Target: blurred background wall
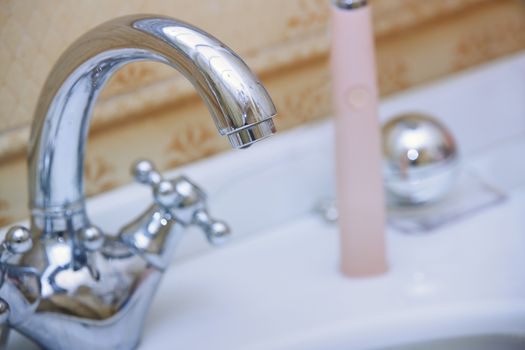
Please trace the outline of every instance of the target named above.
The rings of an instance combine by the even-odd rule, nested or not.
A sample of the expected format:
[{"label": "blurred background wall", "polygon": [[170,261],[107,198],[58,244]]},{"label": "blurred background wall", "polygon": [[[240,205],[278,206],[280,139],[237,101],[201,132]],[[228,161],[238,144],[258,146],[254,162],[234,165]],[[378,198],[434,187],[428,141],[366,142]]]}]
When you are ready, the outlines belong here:
[{"label": "blurred background wall", "polygon": [[[176,17],[209,31],[240,54],[260,77],[274,99],[279,113],[276,123],[280,131],[330,116],[330,80],[328,69],[329,34],[327,24],[329,17],[329,0],[0,0],[0,227],[27,215],[26,147],[33,110],[41,87],[53,64],[66,47],[84,32],[102,22],[117,16],[135,13],[155,13]],[[218,136],[206,109],[187,82],[172,69],[153,63],[136,63],[127,66],[117,73],[107,86],[97,105],[91,131],[85,168],[87,193],[93,195],[131,181],[129,166],[138,157],[152,158],[163,171],[229,149],[227,141]],[[380,89],[383,96],[462,70],[525,48],[525,1],[518,0],[370,0],[373,7]]]}]

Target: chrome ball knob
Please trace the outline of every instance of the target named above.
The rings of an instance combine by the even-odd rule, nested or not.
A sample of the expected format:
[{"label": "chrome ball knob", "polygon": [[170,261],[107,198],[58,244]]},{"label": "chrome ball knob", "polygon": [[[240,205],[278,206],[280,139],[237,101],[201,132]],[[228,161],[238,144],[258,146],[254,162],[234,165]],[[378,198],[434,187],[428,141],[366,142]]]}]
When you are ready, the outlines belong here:
[{"label": "chrome ball knob", "polygon": [[154,196],[156,201],[162,206],[166,208],[169,208],[173,206],[177,203],[179,199],[179,195],[174,185],[171,181],[167,180],[161,180],[154,188]]},{"label": "chrome ball knob", "polygon": [[91,226],[86,228],[81,231],[81,240],[84,247],[86,249],[89,251],[97,251],[103,246],[105,239],[104,235],[100,229],[94,226]]},{"label": "chrome ball knob", "polygon": [[219,245],[226,242],[229,238],[231,234],[231,231],[229,227],[224,221],[217,220],[212,219],[207,211],[202,209],[195,212],[193,220],[193,223],[201,227],[205,233],[207,238],[210,243],[215,245]]},{"label": "chrome ball knob", "polygon": [[14,226],[8,230],[6,235],[5,240],[6,247],[8,251],[14,254],[23,254],[27,252],[32,248],[33,244],[31,233],[29,230],[21,226]]},{"label": "chrome ball knob", "polygon": [[445,126],[435,119],[426,115],[413,113],[400,115],[387,122],[382,128],[383,148],[383,166],[386,191],[399,204],[421,204],[438,200],[448,193],[456,179],[459,165],[457,146],[451,133]]},{"label": "chrome ball knob", "polygon": [[145,160],[136,161],[132,168],[132,172],[134,177],[137,182],[144,184],[149,184],[151,185],[156,184],[161,181],[161,177],[152,162]]},{"label": "chrome ball knob", "polygon": [[231,234],[230,228],[225,222],[221,221],[213,221],[206,232],[207,238],[209,242],[215,245],[219,245],[225,243],[230,238]]},{"label": "chrome ball knob", "polygon": [[202,191],[194,184],[185,177],[181,176],[175,180],[175,186],[177,193],[181,196],[181,200],[180,207],[190,207],[199,203],[204,199],[204,195]]}]

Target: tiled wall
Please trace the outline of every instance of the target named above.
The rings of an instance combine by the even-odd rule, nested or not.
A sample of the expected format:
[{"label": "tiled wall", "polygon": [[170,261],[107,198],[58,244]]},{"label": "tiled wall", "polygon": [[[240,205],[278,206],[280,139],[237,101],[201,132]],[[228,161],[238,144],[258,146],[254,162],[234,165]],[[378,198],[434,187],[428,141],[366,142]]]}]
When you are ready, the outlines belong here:
[{"label": "tiled wall", "polygon": [[[329,37],[327,28],[329,0],[105,0],[2,0],[0,7],[0,226],[27,215],[25,151],[33,109],[41,87],[53,63],[64,49],[77,37],[97,24],[116,16],[134,13],[159,13],[183,19],[212,33],[238,52],[259,75],[275,100],[279,113],[276,126],[282,130],[330,115],[330,84],[327,64]],[[161,169],[171,168],[228,149],[227,142],[219,137],[206,110],[187,82],[173,70],[159,64],[135,63],[120,70],[107,86],[96,107],[86,161],[86,186],[89,194],[98,193],[130,181],[128,166],[137,157],[148,157],[156,161]],[[372,0],[377,47],[380,86],[383,96],[525,48],[525,0]]]}]

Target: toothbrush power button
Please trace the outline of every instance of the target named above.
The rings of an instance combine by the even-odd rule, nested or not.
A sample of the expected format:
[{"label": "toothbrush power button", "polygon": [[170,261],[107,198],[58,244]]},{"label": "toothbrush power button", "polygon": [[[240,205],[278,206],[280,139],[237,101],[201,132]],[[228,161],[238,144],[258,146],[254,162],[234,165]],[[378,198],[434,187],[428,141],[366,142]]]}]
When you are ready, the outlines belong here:
[{"label": "toothbrush power button", "polygon": [[360,110],[365,108],[371,105],[372,97],[370,91],[367,87],[363,86],[355,86],[348,89],[345,95],[345,99],[349,107],[355,110]]}]

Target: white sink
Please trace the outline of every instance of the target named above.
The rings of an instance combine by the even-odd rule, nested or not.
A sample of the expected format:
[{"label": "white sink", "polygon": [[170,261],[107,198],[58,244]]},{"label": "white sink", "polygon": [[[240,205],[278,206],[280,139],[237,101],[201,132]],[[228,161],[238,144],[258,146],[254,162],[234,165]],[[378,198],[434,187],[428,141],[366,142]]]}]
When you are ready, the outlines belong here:
[{"label": "white sink", "polygon": [[[467,167],[506,195],[506,200],[443,226],[431,233],[408,235],[388,228],[390,271],[379,278],[345,279],[338,271],[337,227],[323,222],[312,210],[318,199],[333,195],[331,143],[331,122],[327,122],[281,134],[244,152],[231,152],[180,170],[202,185],[209,193],[211,212],[232,224],[236,237],[229,245],[218,249],[209,248],[196,230],[189,231],[180,246],[174,264],[166,273],[149,315],[140,349],[400,349],[489,349],[525,349],[525,200],[525,161],[522,156],[525,146],[525,54],[521,54],[429,86],[395,96],[383,102],[381,112],[383,120],[405,110],[428,112],[441,118],[457,137]],[[140,212],[149,196],[148,190],[137,185],[130,185],[95,198],[88,202],[94,221],[106,228],[114,230],[129,219],[131,212]],[[10,344],[11,349],[31,349],[32,344],[13,333]]]}]

